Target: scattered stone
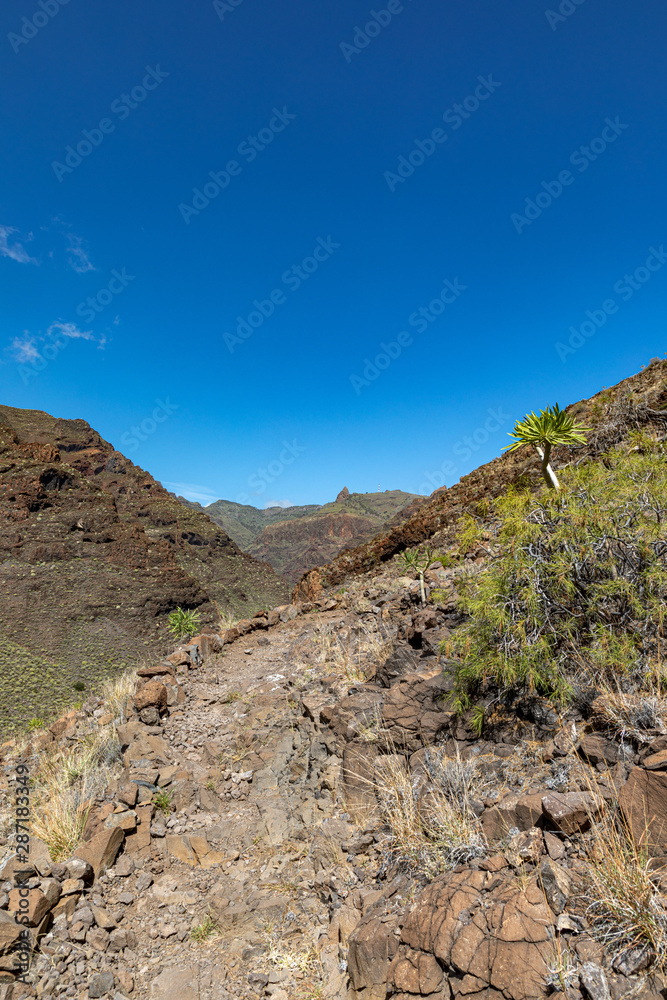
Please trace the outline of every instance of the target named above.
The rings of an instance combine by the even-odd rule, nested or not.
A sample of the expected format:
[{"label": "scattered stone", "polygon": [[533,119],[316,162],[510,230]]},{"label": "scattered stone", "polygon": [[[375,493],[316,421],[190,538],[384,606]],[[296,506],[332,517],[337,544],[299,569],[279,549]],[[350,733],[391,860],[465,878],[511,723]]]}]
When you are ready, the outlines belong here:
[{"label": "scattered stone", "polygon": [[[102,830],[90,841],[78,850],[77,857],[86,862],[92,867],[96,877],[102,875],[115,861],[125,837],[124,831],[118,827],[107,830]],[[68,863],[68,868],[71,874],[71,869]]]},{"label": "scattered stone", "polygon": [[112,972],[109,971],[95,974],[91,979],[88,990],[88,996],[91,998],[102,998],[111,995],[114,988],[114,977]]},{"label": "scattered stone", "polygon": [[588,792],[580,792],[560,793],[552,792],[542,798],[542,810],[547,820],[562,832],[569,835],[586,830],[590,827],[591,821],[599,817],[604,807],[604,802],[600,797]]},{"label": "scattered stone", "polygon": [[585,996],[590,1000],[611,1000],[611,996],[604,971],[599,966],[589,962],[587,962],[582,965],[579,976],[580,980],[580,984]]},{"label": "scattered stone", "polygon": [[543,862],[540,868],[539,879],[550,907],[555,914],[561,914],[567,903],[572,887],[572,880],[570,874],[562,867],[549,858]]}]

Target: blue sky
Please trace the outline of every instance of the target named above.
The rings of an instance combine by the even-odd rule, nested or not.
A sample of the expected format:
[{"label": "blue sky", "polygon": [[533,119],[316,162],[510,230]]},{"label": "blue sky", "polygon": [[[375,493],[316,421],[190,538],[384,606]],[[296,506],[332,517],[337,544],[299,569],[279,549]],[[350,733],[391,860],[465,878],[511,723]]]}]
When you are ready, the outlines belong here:
[{"label": "blue sky", "polygon": [[515,419],[548,403],[567,404],[628,376],[664,350],[667,227],[664,56],[667,10],[661,0],[632,8],[619,0],[561,0],[560,4],[472,0],[456,9],[437,0],[294,0],[289,6],[259,0],[177,3],[173,0],[84,4],[83,0],[5,0],[0,15],[0,96],[4,136],[0,191],[0,399],[11,405],[85,419],[113,444],[170,488],[206,502],[219,496],[263,506],[270,501],[327,502],[341,489],[430,492],[498,454]]}]

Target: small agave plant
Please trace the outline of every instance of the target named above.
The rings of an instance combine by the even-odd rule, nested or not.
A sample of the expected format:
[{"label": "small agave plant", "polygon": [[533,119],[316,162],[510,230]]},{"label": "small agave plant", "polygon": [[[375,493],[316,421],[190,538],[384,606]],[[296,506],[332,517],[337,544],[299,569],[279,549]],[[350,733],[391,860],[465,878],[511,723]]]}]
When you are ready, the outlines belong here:
[{"label": "small agave plant", "polygon": [[200,627],[201,617],[198,612],[185,610],[179,607],[169,615],[168,622],[169,631],[177,638],[181,638],[187,635],[191,636],[196,635]]},{"label": "small agave plant", "polygon": [[533,445],[541,460],[541,471],[547,486],[560,491],[559,481],[550,463],[552,448],[558,445],[569,446],[586,443],[586,434],[589,429],[575,422],[574,418],[560,409],[557,403],[553,408],[549,406],[540,412],[539,416],[532,412],[516,423],[509,436],[515,439],[513,443],[506,446],[506,450],[513,451],[525,445]]}]

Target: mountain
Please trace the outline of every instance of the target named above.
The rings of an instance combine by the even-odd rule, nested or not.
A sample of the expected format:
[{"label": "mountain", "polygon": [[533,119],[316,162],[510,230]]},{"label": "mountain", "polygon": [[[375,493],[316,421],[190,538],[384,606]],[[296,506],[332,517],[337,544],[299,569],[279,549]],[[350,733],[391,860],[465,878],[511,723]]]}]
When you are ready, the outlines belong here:
[{"label": "mountain", "polygon": [[[287,508],[274,507],[263,510],[229,501],[219,500],[205,508],[205,513],[222,528],[244,551],[269,564],[284,578],[294,583],[308,570],[328,562],[345,548],[358,545],[372,538],[377,532],[401,519],[401,512],[424,502],[424,498],[398,490],[364,494],[351,493],[345,487],[333,502],[323,505],[294,506]],[[189,504],[203,511],[199,505]]]},{"label": "mountain", "polygon": [[93,683],[125,663],[165,648],[167,614],[177,606],[200,607],[205,620],[218,620],[217,608],[238,617],[287,600],[287,586],[269,566],[240,551],[224,531],[201,511],[186,508],[143,470],[128,460],[84,421],[57,419],[43,412],[0,406],[0,623],[1,713],[14,712],[37,718],[50,709],[72,702],[72,682]]},{"label": "mountain", "polygon": [[[327,564],[304,574],[293,593],[305,600],[314,599],[325,588],[337,586],[348,578],[369,572],[380,572],[382,565],[399,552],[427,541],[434,545],[448,545],[455,536],[460,520],[467,513],[479,514],[478,504],[487,505],[510,485],[523,489],[537,489],[542,483],[538,461],[532,449],[523,448],[513,452],[507,452],[475,470],[448,489],[440,488],[427,499],[403,512],[401,519],[369,540],[341,552]],[[649,425],[665,426],[667,422],[667,361],[655,358],[645,369],[612,387],[605,387],[592,397],[566,407],[566,412],[576,414],[577,420],[593,429],[586,444],[576,449],[555,448],[553,453],[555,465],[598,457],[633,430],[638,431]]]}]

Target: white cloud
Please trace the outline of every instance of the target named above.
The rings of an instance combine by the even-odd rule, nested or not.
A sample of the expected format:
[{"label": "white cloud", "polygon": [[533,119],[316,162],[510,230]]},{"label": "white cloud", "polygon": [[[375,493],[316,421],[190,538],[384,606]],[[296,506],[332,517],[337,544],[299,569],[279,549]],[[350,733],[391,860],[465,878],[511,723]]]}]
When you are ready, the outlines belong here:
[{"label": "white cloud", "polygon": [[[19,232],[14,228],[0,225],[0,255],[12,259],[17,262],[22,263],[37,263],[37,261],[29,255],[21,243],[17,241],[10,244],[9,237],[14,233]],[[32,234],[28,234],[27,240],[32,239]]]},{"label": "white cloud", "polygon": [[83,331],[79,330],[76,324],[70,323],[65,323],[61,321],[55,321],[48,329],[47,336],[52,336],[55,334],[62,335],[71,339],[78,339],[93,340],[95,339],[92,331]]},{"label": "white cloud", "polygon": [[31,336],[27,330],[24,335],[14,339],[11,346],[11,350],[16,361],[21,364],[29,363],[33,362],[40,357],[39,351],[36,345],[35,339]]},{"label": "white cloud", "polygon": [[82,238],[72,233],[67,233],[66,237],[68,244],[67,254],[70,267],[76,272],[80,274],[96,270],[89,257],[84,242]]},{"label": "white cloud", "polygon": [[285,509],[294,506],[293,502],[289,500],[272,500],[264,502],[263,509],[275,508],[277,507]]},{"label": "white cloud", "polygon": [[170,482],[165,481],[163,485],[178,495],[183,497],[191,501],[199,503],[206,506],[216,501],[218,497],[210,488],[197,484]]}]

